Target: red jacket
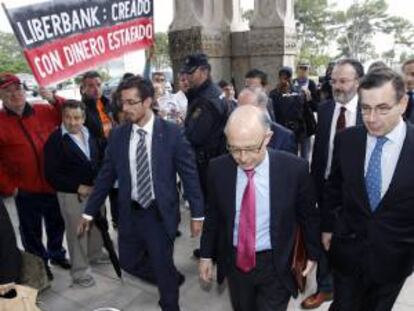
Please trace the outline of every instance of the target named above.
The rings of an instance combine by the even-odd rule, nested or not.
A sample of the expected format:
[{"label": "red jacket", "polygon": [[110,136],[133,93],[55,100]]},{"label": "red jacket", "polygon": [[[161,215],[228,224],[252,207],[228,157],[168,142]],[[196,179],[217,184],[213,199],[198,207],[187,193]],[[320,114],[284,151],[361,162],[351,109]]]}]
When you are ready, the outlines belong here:
[{"label": "red jacket", "polygon": [[44,104],[35,104],[31,106],[27,104],[21,117],[6,108],[0,109],[0,195],[10,196],[17,187],[20,190],[35,193],[53,193],[54,191],[47,182],[44,175],[44,155],[43,148],[46,141],[51,133],[61,122],[61,113],[60,108],[62,101],[60,99],[56,105]]}]

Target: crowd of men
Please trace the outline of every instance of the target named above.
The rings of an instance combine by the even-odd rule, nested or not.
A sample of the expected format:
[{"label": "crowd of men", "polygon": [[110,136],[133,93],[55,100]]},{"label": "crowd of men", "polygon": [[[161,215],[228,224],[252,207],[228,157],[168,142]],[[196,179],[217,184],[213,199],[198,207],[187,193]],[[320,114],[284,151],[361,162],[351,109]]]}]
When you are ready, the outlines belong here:
[{"label": "crowd of men", "polygon": [[[410,164],[414,153],[414,59],[404,62],[401,76],[383,64],[376,64],[365,73],[361,63],[352,59],[343,59],[330,63],[323,81],[318,85],[309,78],[310,64],[305,60],[299,60],[294,80],[292,68],[285,66],[278,71],[278,84],[270,91],[266,72],[253,68],[245,74],[245,88],[237,92],[231,82],[223,80],[214,84],[207,55],[198,53],[187,56],[179,72],[176,93],[167,91],[165,75],[155,72],[151,80],[132,74],[125,74],[110,100],[102,94],[102,78],[93,70],[82,75],[80,101],[62,98],[43,88],[39,91],[48,104],[27,104],[22,82],[11,73],[0,73],[0,98],[3,104],[0,115],[0,196],[13,196],[16,204],[21,239],[24,249],[42,259],[49,280],[54,280],[50,264],[69,270],[74,287],[88,288],[95,285],[91,265],[110,263],[108,255],[103,248],[102,227],[108,227],[105,202],[109,196],[112,225],[118,232],[120,265],[123,270],[158,287],[161,310],[179,311],[179,287],[186,279],[175,267],[173,256],[175,239],[179,236],[180,202],[186,201],[191,213],[191,233],[193,237],[201,236],[200,248],[193,252],[199,259],[200,280],[209,284],[213,279],[213,265],[217,266],[217,282],[227,279],[232,307],[238,311],[286,310],[290,298],[298,295],[298,284],[291,268],[298,230],[302,233],[307,256],[306,264],[301,273],[306,278],[316,266],[317,291],[300,303],[303,309],[314,309],[333,299],[329,311],[391,311],[404,282],[414,269],[414,167]],[[4,205],[0,201],[0,297],[7,295],[20,278],[21,257],[17,249],[13,230]],[[42,222],[47,235],[47,245],[42,243]],[[65,232],[69,257],[62,245]]]}]

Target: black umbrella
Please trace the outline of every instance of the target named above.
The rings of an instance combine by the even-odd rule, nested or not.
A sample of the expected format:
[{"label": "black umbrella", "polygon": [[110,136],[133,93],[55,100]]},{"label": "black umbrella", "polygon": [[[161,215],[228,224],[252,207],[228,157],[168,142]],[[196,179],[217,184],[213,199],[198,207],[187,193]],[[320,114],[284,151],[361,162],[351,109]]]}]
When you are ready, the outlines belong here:
[{"label": "black umbrella", "polygon": [[96,226],[99,230],[101,233],[105,249],[107,250],[110,260],[118,277],[122,280],[122,273],[118,257],[116,252],[115,251],[114,246],[108,231],[109,227],[108,226],[108,222],[104,216],[99,213],[95,216],[94,221]]}]

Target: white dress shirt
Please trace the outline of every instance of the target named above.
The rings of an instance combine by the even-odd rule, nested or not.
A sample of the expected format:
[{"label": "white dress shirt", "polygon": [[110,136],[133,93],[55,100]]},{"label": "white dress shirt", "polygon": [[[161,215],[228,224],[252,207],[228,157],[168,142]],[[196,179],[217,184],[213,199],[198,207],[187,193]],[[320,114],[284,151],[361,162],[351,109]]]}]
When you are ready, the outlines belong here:
[{"label": "white dress shirt", "polygon": [[[388,189],[392,179],[400,154],[406,135],[406,125],[402,118],[401,119],[397,126],[389,133],[385,136],[387,140],[384,145],[382,150],[381,163],[381,177],[382,181],[381,188],[381,198],[383,197]],[[368,167],[369,161],[377,140],[376,137],[372,136],[368,134],[367,137],[366,150],[364,172],[364,176],[366,175]]]},{"label": "white dress shirt", "polygon": [[137,172],[136,153],[137,147],[140,137],[137,130],[143,129],[146,133],[145,138],[148,158],[149,164],[149,170],[151,178],[152,183],[151,187],[152,197],[153,200],[155,198],[154,193],[154,189],[153,185],[151,156],[152,154],[152,139],[154,123],[155,118],[152,112],[151,116],[148,122],[142,127],[134,123],[132,126],[132,130],[130,138],[129,151],[130,172],[131,180],[131,199],[138,202],[137,185]]},{"label": "white dress shirt", "polygon": [[330,132],[329,140],[328,159],[326,169],[324,174],[326,180],[329,176],[331,169],[333,153],[334,145],[334,140],[336,132],[336,127],[337,121],[339,117],[341,108],[344,107],[346,108],[345,115],[346,127],[356,126],[357,113],[358,105],[358,95],[356,94],[349,103],[343,104],[336,102],[335,105],[334,112],[332,118]]}]

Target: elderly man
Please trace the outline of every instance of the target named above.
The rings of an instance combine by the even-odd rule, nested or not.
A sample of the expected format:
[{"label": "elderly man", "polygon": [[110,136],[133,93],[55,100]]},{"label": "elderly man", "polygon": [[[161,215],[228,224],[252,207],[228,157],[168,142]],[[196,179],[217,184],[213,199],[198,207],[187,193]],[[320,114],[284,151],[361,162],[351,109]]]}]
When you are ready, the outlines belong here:
[{"label": "elderly man", "polygon": [[[270,126],[273,133],[272,137],[269,143],[269,147],[274,149],[281,150],[297,155],[298,148],[296,142],[294,133],[292,131],[277,123],[272,121]],[[248,105],[252,105],[257,107],[267,114],[268,112],[267,106],[268,98],[265,92],[260,89],[256,88],[245,88],[240,92],[238,100],[238,105],[241,106]]]},{"label": "elderly man", "polygon": [[406,279],[413,272],[414,262],[414,199],[413,195],[414,173],[412,158],[414,147],[414,129],[411,123],[405,122],[402,117],[407,105],[407,99],[402,78],[390,69],[380,69],[368,73],[360,82],[359,91],[364,126],[352,127],[338,134],[335,140],[335,150],[331,174],[325,189],[325,196],[323,208],[322,241],[325,249],[329,251],[334,274],[334,296],[333,309],[340,311],[390,311]]},{"label": "elderly man", "polygon": [[[0,95],[4,108],[0,110],[0,194],[6,196],[14,195],[19,219],[19,226],[22,242],[25,250],[40,257],[44,260],[49,279],[54,277],[47,264],[49,258],[52,264],[56,264],[67,270],[71,267],[65,256],[65,251],[62,246],[64,227],[64,223],[59,211],[59,207],[55,192],[45,179],[43,168],[43,147],[49,135],[61,123],[60,105],[50,92],[43,90],[42,94],[56,105],[37,104],[29,105],[26,101],[25,93],[21,81],[14,75],[3,72],[0,76]],[[42,237],[42,221],[44,221],[47,235],[47,249],[43,246]]]},{"label": "elderly man", "polygon": [[229,118],[225,131],[229,153],[211,161],[209,169],[209,193],[207,214],[201,242],[201,257],[199,269],[201,279],[206,282],[210,282],[212,278],[213,256],[217,250],[218,280],[219,284],[227,276],[230,292],[230,296],[234,310],[243,311],[286,310],[291,295],[296,295],[297,289],[291,271],[291,255],[293,250],[295,233],[299,225],[304,229],[307,250],[310,258],[302,275],[308,275],[319,255],[319,217],[312,190],[312,184],[306,161],[286,153],[266,148],[272,136],[268,115],[253,105],[246,105],[235,110]]}]

